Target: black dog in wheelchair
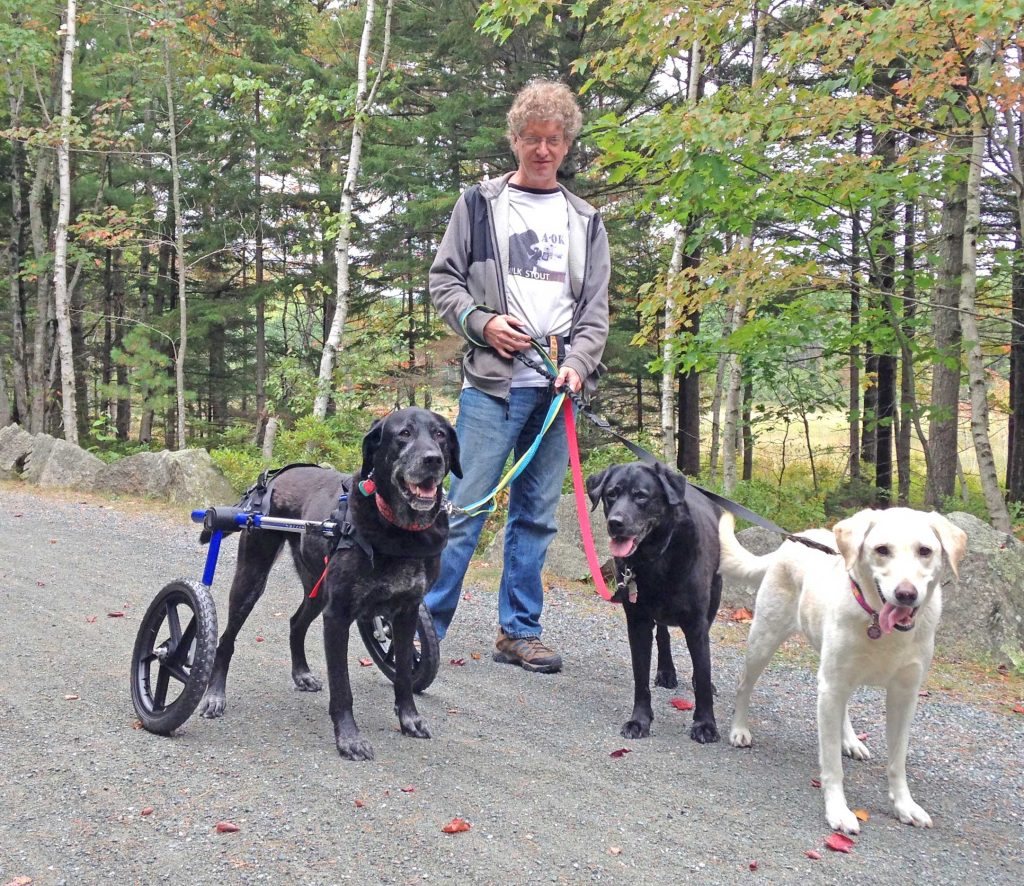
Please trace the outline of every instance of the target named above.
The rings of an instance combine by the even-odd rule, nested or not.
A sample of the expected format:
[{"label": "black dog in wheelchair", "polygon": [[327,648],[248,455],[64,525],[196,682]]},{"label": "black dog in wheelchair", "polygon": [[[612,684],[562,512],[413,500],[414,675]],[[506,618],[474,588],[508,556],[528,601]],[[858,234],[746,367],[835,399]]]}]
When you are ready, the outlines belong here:
[{"label": "black dog in wheelchair", "polygon": [[323,611],[325,648],[330,696],[329,708],[339,754],[350,760],[373,760],[373,747],[361,736],[353,715],[348,665],[348,639],[353,621],[362,629],[382,617],[390,623],[394,673],[395,707],[403,734],[429,739],[429,730],[417,711],[413,696],[414,642],[424,594],[437,577],[441,552],[448,538],[448,517],[442,507],[442,480],[450,472],[460,477],[459,448],[453,427],[439,415],[424,409],[406,408],[375,422],[363,440],[363,463],[359,478],[316,466],[295,466],[277,473],[261,491],[263,514],[317,523],[335,519],[341,536],[335,549],[332,540],[312,531],[297,535],[259,529],[244,529],[240,537],[236,572],[230,589],[228,622],[219,642],[210,681],[200,709],[203,717],[216,718],[224,713],[227,675],[237,635],[265,588],[270,570],[286,540],[305,591],[303,601],[289,622],[293,681],[301,691],[319,691],[323,686],[311,673],[305,656],[305,637],[310,624]]}]

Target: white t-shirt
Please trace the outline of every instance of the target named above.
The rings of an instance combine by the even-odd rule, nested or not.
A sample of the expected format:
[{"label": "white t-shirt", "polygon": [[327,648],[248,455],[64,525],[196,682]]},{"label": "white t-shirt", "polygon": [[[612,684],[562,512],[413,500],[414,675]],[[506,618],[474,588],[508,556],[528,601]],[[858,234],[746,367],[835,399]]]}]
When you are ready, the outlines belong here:
[{"label": "white t-shirt", "polygon": [[[543,342],[551,335],[566,335],[570,330],[574,306],[568,272],[568,207],[561,190],[540,191],[509,184],[509,272],[505,282],[509,313],[524,322],[526,331],[533,337]],[[547,380],[517,360],[513,366],[512,387],[542,387],[548,384]],[[531,357],[536,363],[539,359],[535,355]]]}]

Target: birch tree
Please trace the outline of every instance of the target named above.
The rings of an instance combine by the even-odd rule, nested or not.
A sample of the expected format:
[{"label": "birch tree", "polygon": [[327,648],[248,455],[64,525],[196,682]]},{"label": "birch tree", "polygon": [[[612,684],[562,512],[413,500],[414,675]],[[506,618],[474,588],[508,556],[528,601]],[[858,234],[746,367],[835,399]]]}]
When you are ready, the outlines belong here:
[{"label": "birch tree", "polygon": [[55,233],[54,270],[54,294],[59,353],[64,435],[67,442],[78,445],[78,437],[70,305],[67,271],[67,244],[71,201],[70,144],[75,36],[76,0],[67,0],[65,21],[61,28],[64,38],[61,84],[60,138],[57,147],[59,190],[58,214]]},{"label": "birch tree", "polygon": [[334,370],[341,347],[347,317],[350,287],[349,278],[349,256],[352,232],[352,209],[360,168],[362,147],[368,116],[387,67],[390,46],[393,0],[387,2],[382,38],[383,44],[376,77],[372,86],[368,91],[368,61],[376,8],[376,0],[366,0],[364,20],[357,65],[357,82],[351,142],[345,179],[342,190],[339,218],[339,228],[335,244],[336,280],[336,305],[334,315],[322,354],[313,411],[314,417],[322,419],[326,416]]}]

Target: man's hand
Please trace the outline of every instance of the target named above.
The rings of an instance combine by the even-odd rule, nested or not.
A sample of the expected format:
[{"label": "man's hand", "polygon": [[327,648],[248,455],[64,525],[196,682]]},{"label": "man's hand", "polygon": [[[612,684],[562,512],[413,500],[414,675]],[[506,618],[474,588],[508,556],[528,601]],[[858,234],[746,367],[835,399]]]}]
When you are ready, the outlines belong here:
[{"label": "man's hand", "polygon": [[488,344],[503,357],[510,358],[517,352],[527,350],[531,345],[531,337],[522,330],[524,323],[511,315],[503,314],[492,317],[486,324],[483,330],[484,337]]},{"label": "man's hand", "polygon": [[579,393],[582,387],[582,381],[578,373],[572,368],[564,365],[559,371],[553,386],[557,390],[566,384],[572,393]]}]

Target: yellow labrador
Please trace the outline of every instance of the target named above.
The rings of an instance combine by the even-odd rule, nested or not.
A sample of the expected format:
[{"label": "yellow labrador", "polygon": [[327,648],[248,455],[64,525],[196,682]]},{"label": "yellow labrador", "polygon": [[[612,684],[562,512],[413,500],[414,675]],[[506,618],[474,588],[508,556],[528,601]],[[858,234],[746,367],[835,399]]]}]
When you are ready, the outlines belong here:
[{"label": "yellow labrador", "polygon": [[910,727],[920,689],[930,665],[942,604],[940,585],[946,561],[955,573],[968,541],[965,533],[941,515],[902,508],[863,511],[836,524],[832,532],[817,529],[802,533],[837,550],[833,556],[788,540],[774,553],[758,557],[743,548],[735,537],[733,516],[725,512],[720,520],[721,574],[726,578],[758,586],[755,613],[748,640],[745,667],[738,686],[730,742],[738,748],[752,745],[747,713],[753,686],[780,643],[800,631],[820,653],[817,706],[821,784],[829,827],[850,834],[859,833],[859,822],[846,803],[843,787],[842,754],[865,761],[870,754],[852,728],[847,709],[848,698],[861,685],[882,686],[886,691],[889,796],[896,814],[903,823],[930,828],[932,818],[911,798],[905,767]]}]

